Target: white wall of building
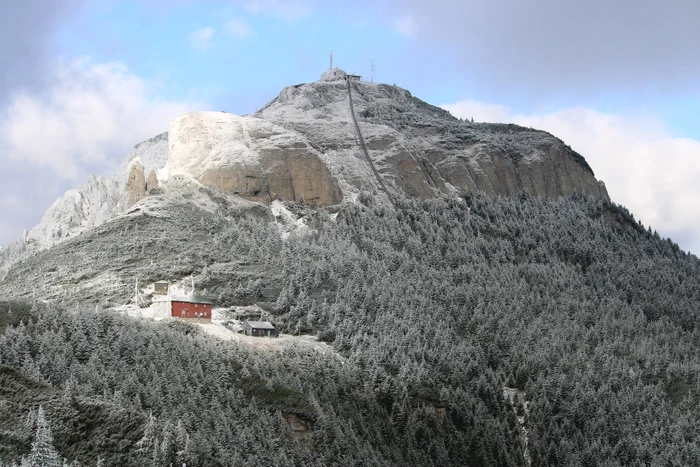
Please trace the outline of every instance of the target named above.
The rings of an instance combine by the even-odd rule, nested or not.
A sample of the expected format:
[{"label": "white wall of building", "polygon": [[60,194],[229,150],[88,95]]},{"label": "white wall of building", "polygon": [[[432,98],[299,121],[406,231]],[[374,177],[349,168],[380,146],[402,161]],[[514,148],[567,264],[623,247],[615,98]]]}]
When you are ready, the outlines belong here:
[{"label": "white wall of building", "polygon": [[153,302],[152,306],[153,308],[153,318],[166,318],[171,317],[172,303],[170,300],[158,300]]}]

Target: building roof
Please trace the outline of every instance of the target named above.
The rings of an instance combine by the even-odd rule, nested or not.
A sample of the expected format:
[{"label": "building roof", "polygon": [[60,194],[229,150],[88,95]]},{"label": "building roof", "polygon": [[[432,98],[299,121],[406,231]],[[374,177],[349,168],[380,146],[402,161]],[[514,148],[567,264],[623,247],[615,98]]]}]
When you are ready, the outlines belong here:
[{"label": "building roof", "polygon": [[246,322],[251,328],[260,329],[264,329],[275,330],[275,328],[270,322],[266,321],[246,321]]},{"label": "building roof", "polygon": [[152,300],[155,302],[172,301],[188,303],[201,304],[206,304],[213,305],[212,302],[200,296],[195,295],[190,297],[185,297],[168,295],[158,299]]}]

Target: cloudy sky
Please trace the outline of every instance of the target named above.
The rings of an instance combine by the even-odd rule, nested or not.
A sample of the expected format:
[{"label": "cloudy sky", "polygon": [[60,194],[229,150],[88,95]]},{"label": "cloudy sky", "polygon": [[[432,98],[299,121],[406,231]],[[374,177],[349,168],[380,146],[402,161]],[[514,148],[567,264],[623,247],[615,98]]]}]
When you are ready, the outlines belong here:
[{"label": "cloudy sky", "polygon": [[696,0],[530,0],[402,0],[340,2],[313,0],[25,0],[3,2],[0,31],[0,246],[8,243],[39,221],[46,208],[66,190],[85,183],[89,174],[111,175],[133,144],[166,130],[170,119],[184,110],[215,109],[239,114],[250,113],[277,95],[283,86],[316,80],[328,65],[328,52],[333,51],[336,65],[369,78],[372,58],[376,65],[375,80],[404,87],[423,100],[449,109],[454,115],[481,121],[513,122],[550,131],[586,157],[599,179],[604,181],[613,200],[628,207],[638,219],[700,256],[700,2]]}]

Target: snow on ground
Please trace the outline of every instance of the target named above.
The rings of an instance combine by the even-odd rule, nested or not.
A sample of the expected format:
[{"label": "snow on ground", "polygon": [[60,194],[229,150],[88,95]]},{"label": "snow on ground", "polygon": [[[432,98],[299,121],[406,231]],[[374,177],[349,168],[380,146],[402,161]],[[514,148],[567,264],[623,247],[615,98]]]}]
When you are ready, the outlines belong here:
[{"label": "snow on ground", "polygon": [[[139,288],[139,303],[142,305],[138,307],[133,295],[128,303],[111,308],[117,311],[126,314],[131,317],[157,320],[161,320],[162,318],[154,316],[154,308],[153,304],[147,307],[143,307],[143,303],[165,296],[158,295],[154,295],[155,283],[151,283]],[[173,297],[186,297],[190,295],[193,289],[192,282],[192,277],[188,276],[177,282],[171,282],[168,288],[168,296]]]},{"label": "snow on ground", "polygon": [[[526,397],[526,393],[523,391],[515,388],[503,387],[503,392],[504,396],[509,402],[515,414],[518,421],[518,426],[520,433],[520,437],[523,450],[523,456],[527,467],[531,466],[531,458],[529,452],[529,433],[527,419],[529,416],[529,402]],[[522,411],[519,410],[519,405]]]},{"label": "snow on ground", "polygon": [[283,240],[287,239],[291,233],[295,231],[301,233],[310,233],[311,230],[308,226],[304,217],[299,218],[285,206],[283,202],[279,200],[274,200],[269,206],[278,226],[281,236]]},{"label": "snow on ground", "polygon": [[139,307],[134,304],[128,303],[130,304],[121,305],[113,307],[111,309],[134,318],[152,319],[157,321],[163,318],[153,318],[153,308],[152,306],[144,308]]},{"label": "snow on ground", "polygon": [[244,320],[252,318],[258,320],[268,320],[267,313],[263,309],[256,305],[238,307],[222,308],[215,308],[212,312],[212,323],[195,323],[206,332],[218,338],[229,341],[235,341],[249,345],[256,348],[267,350],[281,350],[291,345],[299,345],[305,348],[314,350],[324,354],[332,353],[340,358],[332,347],[325,343],[318,341],[316,337],[311,335],[296,336],[280,333],[278,338],[256,337],[248,336],[240,332]]},{"label": "snow on ground", "polygon": [[[254,337],[248,336],[240,332],[245,317],[257,316],[255,319],[265,319],[265,311],[256,305],[242,307],[220,308],[213,309],[211,322],[191,322],[206,333],[221,340],[242,343],[258,349],[274,351],[279,351],[291,346],[295,345],[324,354],[332,354],[341,358],[332,347],[325,343],[318,341],[316,337],[311,335],[296,336],[280,333],[278,338]],[[112,308],[116,311],[138,319],[146,319],[157,321],[170,318],[154,317],[153,305],[141,309],[134,302]],[[169,286],[169,295],[186,296],[192,288],[188,284],[190,278],[185,278],[179,282]],[[154,284],[149,284],[139,291],[144,295],[153,294]]]},{"label": "snow on ground", "polygon": [[317,341],[316,337],[308,335],[304,336],[294,336],[286,334],[280,334],[278,338],[256,337],[249,336],[237,332],[225,325],[213,321],[210,323],[192,323],[199,327],[205,332],[217,338],[227,341],[234,341],[245,344],[258,349],[279,351],[289,346],[296,345],[325,354],[334,353],[334,349],[326,343]]}]

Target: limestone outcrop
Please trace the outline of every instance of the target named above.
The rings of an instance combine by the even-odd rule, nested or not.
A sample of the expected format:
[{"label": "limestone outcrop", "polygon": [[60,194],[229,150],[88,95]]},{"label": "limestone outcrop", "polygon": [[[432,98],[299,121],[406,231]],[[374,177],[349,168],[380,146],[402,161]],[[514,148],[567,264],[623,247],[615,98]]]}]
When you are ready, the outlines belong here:
[{"label": "limestone outcrop", "polygon": [[141,159],[135,159],[129,166],[129,171],[127,180],[125,186],[125,191],[127,198],[127,208],[132,206],[146,195],[146,180],[144,168],[140,160]]},{"label": "limestone outcrop", "polygon": [[318,153],[302,135],[261,119],[252,117],[242,117],[222,112],[191,112],[179,116],[171,122],[169,133],[169,154],[168,167],[170,176],[183,175],[190,176],[203,184],[236,194],[249,200],[268,202],[279,197],[297,202],[302,199],[324,205],[332,205],[341,202],[342,196],[338,183]]},{"label": "limestone outcrop", "polygon": [[146,183],[146,190],[149,194],[153,193],[153,190],[157,190],[159,188],[159,184],[155,168],[149,168]]},{"label": "limestone outcrop", "polygon": [[[513,195],[522,190],[538,196],[555,197],[576,192],[604,199],[609,198],[604,184],[597,180],[584,158],[549,133],[510,124],[470,123],[455,118],[445,110],[428,104],[412,96],[408,91],[395,86],[356,81],[351,81],[356,116],[371,157],[384,182],[394,193],[423,198],[439,196],[454,190],[481,191],[496,195]],[[362,188],[376,188],[372,175],[362,159],[353,129],[344,72],[333,70],[325,73],[320,81],[286,88],[272,101],[255,114],[259,117],[305,136],[311,146],[318,150],[333,175],[340,180],[344,196],[349,197]]]},{"label": "limestone outcrop", "polygon": [[[148,183],[152,185],[156,170],[164,168],[167,162],[168,136],[166,132],[136,145],[127,155],[114,175],[108,178],[92,175],[85,185],[68,191],[48,208],[39,224],[27,232],[18,244],[11,246],[20,253],[25,250],[42,249],[102,224],[123,212],[145,194],[145,187],[136,182],[142,177],[144,169],[149,171]],[[132,164],[138,159],[142,174],[133,171]],[[144,193],[139,193],[143,187]]]},{"label": "limestone outcrop", "polygon": [[120,200],[118,185],[112,180],[92,175],[86,185],[78,189],[71,189],[58,199],[48,208],[39,224],[25,234],[23,240],[23,247],[29,249],[42,249],[60,241],[78,234],[104,222],[114,215]]},{"label": "limestone outcrop", "polygon": [[[124,213],[135,204],[148,202],[148,196],[168,191],[169,178],[178,176],[255,201],[268,203],[277,198],[327,205],[353,200],[361,190],[375,191],[382,199],[378,183],[360,148],[350,113],[347,84],[348,74],[338,68],[325,72],[320,81],[284,88],[277,97],[253,115],[239,116],[223,112],[192,112],[181,115],[171,122],[169,132],[158,135],[135,146],[111,178],[93,177],[82,187],[69,191],[49,208],[40,223],[9,247],[15,257],[33,249],[42,249],[98,226]],[[514,195],[523,190],[535,195],[552,198],[576,192],[602,199],[609,199],[604,184],[597,180],[584,158],[551,134],[510,124],[472,123],[457,119],[445,110],[425,103],[399,87],[353,80],[351,84],[355,114],[370,157],[381,179],[392,194],[423,198],[431,198],[457,191],[481,191],[494,195]]]}]

